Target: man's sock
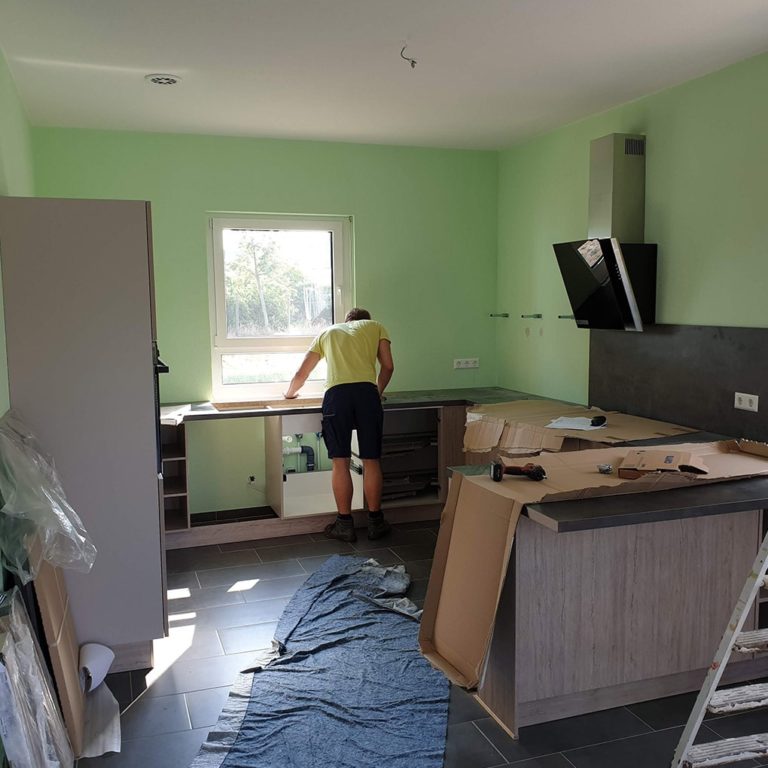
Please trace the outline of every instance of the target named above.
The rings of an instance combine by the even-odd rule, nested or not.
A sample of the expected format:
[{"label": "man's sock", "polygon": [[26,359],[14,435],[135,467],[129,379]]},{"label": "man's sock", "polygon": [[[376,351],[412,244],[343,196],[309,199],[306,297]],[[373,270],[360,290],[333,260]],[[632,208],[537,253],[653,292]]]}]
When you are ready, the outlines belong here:
[{"label": "man's sock", "polygon": [[336,521],[344,525],[353,525],[354,523],[353,518],[351,514],[345,514],[337,513]]},{"label": "man's sock", "polygon": [[381,510],[375,510],[377,511],[369,510],[368,513],[368,517],[373,520],[381,519],[383,518],[383,514]]}]

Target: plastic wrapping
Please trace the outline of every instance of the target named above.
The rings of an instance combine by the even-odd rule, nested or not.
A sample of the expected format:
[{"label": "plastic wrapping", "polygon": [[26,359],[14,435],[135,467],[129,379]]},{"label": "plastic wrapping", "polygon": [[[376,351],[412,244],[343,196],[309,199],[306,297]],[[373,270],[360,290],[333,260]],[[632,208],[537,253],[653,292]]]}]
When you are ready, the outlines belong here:
[{"label": "plastic wrapping", "polygon": [[41,544],[43,558],[55,566],[89,572],[96,557],[96,549],[77,514],[67,501],[52,461],[42,453],[35,437],[18,415],[11,411],[0,419],[0,558],[7,569],[18,575],[24,584],[37,576],[28,556],[35,535]]},{"label": "plastic wrapping", "polygon": [[7,592],[0,592],[0,735],[9,761],[14,768],[73,768],[74,759],[68,738],[39,646],[33,635],[27,615],[17,589]]}]

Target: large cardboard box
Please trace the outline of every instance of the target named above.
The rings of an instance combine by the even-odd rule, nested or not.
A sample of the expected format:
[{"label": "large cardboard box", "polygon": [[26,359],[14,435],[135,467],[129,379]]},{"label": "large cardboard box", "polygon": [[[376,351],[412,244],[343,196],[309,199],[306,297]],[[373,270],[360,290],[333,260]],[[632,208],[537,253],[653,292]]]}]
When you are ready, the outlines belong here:
[{"label": "large cardboard box", "polygon": [[453,682],[471,689],[480,683],[491,638],[499,599],[504,582],[519,517],[528,503],[657,491],[672,488],[768,474],[768,445],[746,441],[722,441],[713,443],[687,444],[665,447],[690,454],[690,460],[709,468],[706,475],[677,472],[647,473],[636,479],[621,479],[616,472],[610,475],[599,474],[598,465],[609,464],[616,468],[633,449],[619,446],[568,453],[541,454],[537,460],[547,471],[546,480],[535,482],[521,476],[511,476],[497,483],[488,476],[465,476],[454,474],[444,509],[424,606],[419,636],[421,652]]},{"label": "large cardboard box", "polygon": [[[695,431],[688,427],[625,414],[549,400],[521,400],[511,402],[476,406],[468,410],[464,446],[467,462],[471,464],[486,463],[493,457],[506,456],[535,455],[543,451],[552,452],[582,450],[638,440],[682,435]],[[590,419],[602,416],[607,420],[604,427],[591,430],[555,429],[546,427],[551,421],[562,417]]]}]

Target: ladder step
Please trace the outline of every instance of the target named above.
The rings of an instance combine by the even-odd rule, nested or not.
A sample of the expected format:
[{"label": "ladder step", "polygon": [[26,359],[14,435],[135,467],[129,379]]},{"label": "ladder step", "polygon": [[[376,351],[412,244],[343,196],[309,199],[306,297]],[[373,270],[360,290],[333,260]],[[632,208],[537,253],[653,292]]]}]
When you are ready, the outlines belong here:
[{"label": "ladder step", "polygon": [[703,768],[768,756],[768,733],[765,733],[694,745],[690,749],[687,756],[683,761],[683,768]]},{"label": "ladder step", "polygon": [[733,646],[733,651],[740,653],[753,653],[768,650],[768,629],[762,629],[753,631],[743,632],[737,636]]},{"label": "ladder step", "polygon": [[708,710],[713,713],[719,714],[756,709],[768,706],[768,684],[755,684],[751,685],[719,690],[714,693],[708,706]]}]

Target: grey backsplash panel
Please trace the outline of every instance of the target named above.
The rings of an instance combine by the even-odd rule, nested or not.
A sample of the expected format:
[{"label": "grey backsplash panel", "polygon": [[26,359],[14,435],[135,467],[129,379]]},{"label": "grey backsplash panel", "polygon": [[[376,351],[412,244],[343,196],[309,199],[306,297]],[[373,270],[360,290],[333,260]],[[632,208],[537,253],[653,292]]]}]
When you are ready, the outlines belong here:
[{"label": "grey backsplash panel", "polygon": [[[590,332],[589,405],[675,423],[715,433],[764,441],[768,441],[768,329],[706,326],[654,325],[639,333],[595,330]],[[759,411],[755,413],[733,409],[735,391],[756,395],[760,398]]]}]

